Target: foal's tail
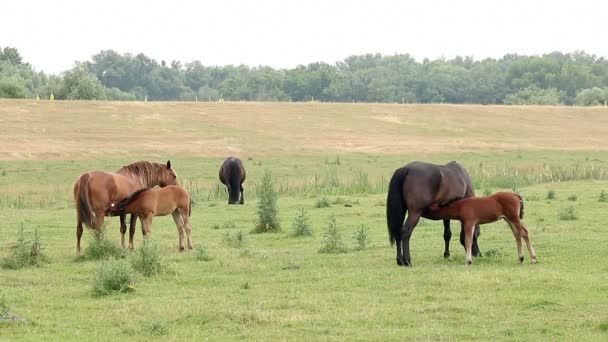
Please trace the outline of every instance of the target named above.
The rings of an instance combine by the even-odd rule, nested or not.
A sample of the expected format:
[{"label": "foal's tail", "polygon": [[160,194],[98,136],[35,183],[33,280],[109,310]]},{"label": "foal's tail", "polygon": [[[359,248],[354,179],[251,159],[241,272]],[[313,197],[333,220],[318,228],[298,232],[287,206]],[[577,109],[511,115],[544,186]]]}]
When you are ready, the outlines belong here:
[{"label": "foal's tail", "polygon": [[93,220],[95,215],[93,211],[90,203],[89,192],[89,187],[91,176],[89,173],[87,173],[80,176],[75,185],[76,190],[74,194],[75,199],[75,203],[77,214],[80,218],[84,224],[90,228],[94,228],[94,224]]},{"label": "foal's tail", "polygon": [[403,185],[409,169],[403,168],[399,168],[394,173],[389,184],[386,209],[389,238],[392,246],[397,240],[400,240],[402,226],[406,213],[406,205],[405,200],[403,197]]},{"label": "foal's tail", "polygon": [[518,194],[514,194],[519,198],[520,203],[519,216],[520,219],[523,219],[524,213],[524,201],[522,197]]}]

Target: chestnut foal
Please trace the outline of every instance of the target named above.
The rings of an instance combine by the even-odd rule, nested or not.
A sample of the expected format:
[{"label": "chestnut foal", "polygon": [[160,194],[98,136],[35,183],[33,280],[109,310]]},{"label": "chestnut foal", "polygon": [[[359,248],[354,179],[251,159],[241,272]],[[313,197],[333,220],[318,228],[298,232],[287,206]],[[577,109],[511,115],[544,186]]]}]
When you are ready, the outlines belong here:
[{"label": "chestnut foal", "polygon": [[464,230],[465,238],[466,264],[472,264],[472,255],[473,229],[476,224],[482,224],[491,223],[503,219],[507,222],[513,233],[517,242],[519,261],[523,263],[524,255],[521,240],[522,236],[526,243],[531,259],[532,264],[536,262],[536,254],[528,236],[528,232],[521,221],[524,214],[524,204],[523,200],[519,195],[509,192],[499,192],[490,196],[484,197],[474,197],[466,198],[452,202],[444,207],[440,207],[436,202],[429,207],[428,217],[435,220],[444,219],[454,219],[460,221]]},{"label": "chestnut foal", "polygon": [[187,191],[182,187],[178,185],[170,185],[163,188],[156,189],[146,188],[136,191],[129,197],[117,203],[111,203],[109,211],[113,214],[126,214],[130,213],[137,216],[141,220],[142,232],[144,236],[151,233],[151,226],[153,217],[158,216],[172,215],[177,227],[179,235],[179,251],[185,250],[183,242],[185,232],[187,236],[188,248],[192,249],[190,218],[191,208],[191,199]]}]

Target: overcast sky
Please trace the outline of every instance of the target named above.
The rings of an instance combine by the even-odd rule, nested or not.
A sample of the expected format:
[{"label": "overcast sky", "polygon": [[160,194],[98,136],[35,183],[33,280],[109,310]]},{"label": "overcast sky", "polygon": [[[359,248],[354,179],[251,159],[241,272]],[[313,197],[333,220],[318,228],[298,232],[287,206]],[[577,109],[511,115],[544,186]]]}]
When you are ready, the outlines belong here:
[{"label": "overcast sky", "polygon": [[395,1],[391,0],[353,1],[310,0],[304,1],[282,0],[151,1],[109,0],[83,1],[69,0],[41,1],[3,1],[0,5],[0,46],[13,46],[38,70],[57,73],[73,66],[74,61],[87,60],[102,49],[113,49],[122,53],[143,53],[157,60],[201,61],[204,65],[224,65],[229,64],[266,65],[282,68],[318,61],[333,63],[354,54],[373,53],[409,53],[417,59],[462,56],[472,56],[477,59],[502,57],[505,53],[540,54],[555,51],[569,52],[580,50],[608,57],[608,1],[469,0],[451,1],[447,0]]}]

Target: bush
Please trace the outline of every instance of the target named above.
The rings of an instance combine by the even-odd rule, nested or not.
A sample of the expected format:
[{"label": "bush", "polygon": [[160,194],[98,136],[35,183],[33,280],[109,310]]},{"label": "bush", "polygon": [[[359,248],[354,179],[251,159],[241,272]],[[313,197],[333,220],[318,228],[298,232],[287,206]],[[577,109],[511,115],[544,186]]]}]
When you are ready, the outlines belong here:
[{"label": "bush", "polygon": [[131,264],[134,270],[138,271],[143,275],[147,277],[161,273],[164,267],[159,249],[157,245],[152,243],[148,237],[145,237],[145,241],[142,247],[137,250],[133,255],[131,259]]},{"label": "bush", "polygon": [[93,287],[93,293],[98,296],[108,295],[115,293],[126,293],[134,291],[133,280],[133,276],[127,264],[124,260],[115,259],[111,259],[103,262],[100,266],[97,272]]},{"label": "bush", "polygon": [[547,191],[546,198],[546,199],[551,200],[556,198],[556,195],[554,190],[550,189]]},{"label": "bush", "polygon": [[318,208],[324,208],[329,207],[331,206],[327,198],[323,197],[324,198],[317,199],[316,204],[315,202],[315,207]]},{"label": "bush", "polygon": [[602,190],[598,199],[599,202],[608,202],[608,192]]},{"label": "bush", "polygon": [[568,207],[560,209],[558,212],[559,219],[564,221],[577,220],[577,216],[576,215],[574,206],[568,206]]},{"label": "bush", "polygon": [[26,98],[27,94],[25,86],[20,82],[16,80],[10,79],[2,79],[0,82],[0,98]]},{"label": "bush", "polygon": [[81,258],[85,260],[98,260],[110,258],[123,258],[126,256],[126,252],[120,247],[115,243],[105,238],[105,228],[100,229],[102,230],[97,231],[93,231],[92,237],[89,242],[87,247],[84,250],[83,255]]},{"label": "bush", "polygon": [[311,236],[312,234],[309,221],[310,219],[305,210],[301,208],[299,213],[296,216],[294,222],[292,226],[292,236]]},{"label": "bush", "polygon": [[562,98],[566,95],[564,91],[559,91],[554,88],[543,89],[534,85],[521,90],[513,94],[506,95],[503,102],[507,105],[562,105]]},{"label": "bush", "polygon": [[275,232],[280,232],[280,225],[277,216],[278,211],[277,202],[278,194],[274,188],[271,171],[266,169],[262,177],[261,183],[258,192],[258,198],[259,198],[257,211],[258,215],[256,226],[253,231],[254,233]]},{"label": "bush", "polygon": [[566,198],[570,201],[577,201],[577,195],[571,195]]},{"label": "bush", "polygon": [[369,233],[368,235],[369,230],[367,226],[366,226],[362,224],[356,227],[354,234],[353,232],[353,237],[355,240],[357,245],[357,249],[361,250],[366,248],[367,244],[368,246],[370,242]]},{"label": "bush", "polygon": [[20,229],[18,230],[16,242],[15,241],[11,255],[3,262],[3,267],[11,269],[19,269],[32,266],[39,266],[44,262],[48,262],[48,258],[42,253],[41,241],[37,230],[34,231],[34,240],[26,240],[23,223],[21,223]]},{"label": "bush", "polygon": [[346,249],[342,241],[342,238],[337,226],[335,215],[332,214],[329,219],[328,227],[324,234],[323,239],[322,245],[318,252],[321,253],[328,253],[332,254],[341,253],[345,253]]}]

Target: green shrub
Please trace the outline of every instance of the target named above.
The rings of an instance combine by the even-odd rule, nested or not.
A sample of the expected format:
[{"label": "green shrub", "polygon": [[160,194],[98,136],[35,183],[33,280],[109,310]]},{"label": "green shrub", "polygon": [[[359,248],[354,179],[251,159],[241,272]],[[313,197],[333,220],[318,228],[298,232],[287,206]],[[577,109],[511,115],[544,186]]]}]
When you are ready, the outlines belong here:
[{"label": "green shrub", "polygon": [[87,246],[84,250],[83,255],[81,258],[85,260],[98,260],[110,258],[123,258],[127,255],[124,249],[123,249],[115,243],[105,238],[105,227],[98,231],[93,231],[92,236]]},{"label": "green shrub", "polygon": [[330,203],[327,198],[323,197],[324,198],[317,199],[316,203],[315,204],[315,208],[326,208],[331,206]]},{"label": "green shrub", "polygon": [[160,274],[164,268],[164,266],[159,249],[157,245],[152,243],[148,237],[145,237],[145,241],[141,248],[137,249],[133,254],[131,258],[131,264],[134,270],[138,271],[143,275],[147,277],[154,275]]},{"label": "green shrub", "polygon": [[357,227],[353,234],[353,238],[355,239],[357,247],[357,249],[361,250],[366,248],[367,244],[368,246],[370,242],[371,241],[368,233],[369,233],[369,228],[362,224],[358,226]]},{"label": "green shrub", "polygon": [[558,215],[560,220],[568,221],[573,220],[577,220],[577,216],[576,215],[574,206],[569,206],[564,208],[563,208],[558,211]]},{"label": "green shrub", "polygon": [[296,216],[294,222],[292,226],[292,231],[291,236],[311,236],[312,233],[309,221],[310,219],[305,210],[302,207],[299,212]]},{"label": "green shrub", "polygon": [[328,227],[324,234],[323,238],[322,245],[318,252],[321,253],[328,253],[332,254],[341,253],[345,253],[346,249],[342,241],[342,238],[337,225],[336,219],[333,213],[329,218]]},{"label": "green shrub", "polygon": [[570,201],[577,201],[577,195],[571,195],[566,198]]},{"label": "green shrub", "polygon": [[556,195],[554,190],[553,189],[549,189],[547,192],[546,197],[546,199],[551,200],[556,198]]},{"label": "green shrub", "polygon": [[110,260],[104,261],[102,263],[98,269],[93,286],[93,293],[98,296],[108,295],[115,293],[126,293],[134,291],[133,282],[134,277],[125,260],[111,259]]},{"label": "green shrub", "polygon": [[257,208],[258,219],[255,227],[253,231],[254,233],[275,232],[280,232],[280,224],[277,217],[278,211],[277,201],[278,195],[273,185],[272,174],[270,170],[266,169],[262,177],[261,183],[257,193],[258,195],[258,210]]},{"label": "green shrub", "polygon": [[608,202],[608,192],[602,190],[598,199],[599,202]]},{"label": "green shrub", "polygon": [[3,267],[11,269],[19,269],[34,266],[39,266],[50,260],[42,253],[42,246],[40,237],[37,230],[34,231],[34,240],[27,240],[25,234],[25,230],[22,222],[17,233],[17,238],[13,246],[11,255],[3,261]]}]

